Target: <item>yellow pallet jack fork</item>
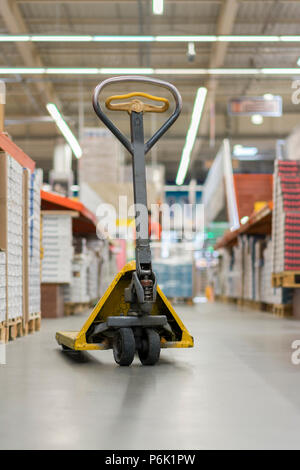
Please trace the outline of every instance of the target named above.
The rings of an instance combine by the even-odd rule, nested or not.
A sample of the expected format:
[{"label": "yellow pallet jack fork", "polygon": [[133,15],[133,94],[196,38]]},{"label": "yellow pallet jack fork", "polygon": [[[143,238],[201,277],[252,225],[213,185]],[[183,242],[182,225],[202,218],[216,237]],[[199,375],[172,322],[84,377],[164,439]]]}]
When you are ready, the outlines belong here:
[{"label": "yellow pallet jack fork", "polygon": [[[146,186],[145,155],[178,118],[182,107],[181,97],[177,89],[168,82],[140,76],[123,76],[105,80],[96,87],[93,97],[94,110],[101,121],[105,124],[132,155],[134,196],[136,212],[136,261],[128,263],[118,274],[92,312],[80,331],[57,332],[56,339],[65,351],[100,350],[113,348],[114,360],[121,366],[130,366],[137,351],[142,365],[155,365],[159,359],[161,348],[180,348],[193,347],[193,339],[157,284],[156,276],[152,269],[152,263],[148,229],[147,193]],[[169,101],[165,98],[155,96],[140,92],[111,96],[105,102],[107,108],[116,111],[127,111],[130,117],[131,133],[131,142],[124,136],[103,111],[99,102],[100,93],[108,85],[121,82],[136,82],[154,85],[167,89],[173,96],[175,103],[175,110],[157,132],[145,143],[144,136],[143,116],[145,112],[165,112],[169,107]],[[142,97],[163,103],[159,105],[149,104],[135,98]],[[113,101],[134,98],[130,102],[112,103]]]}]

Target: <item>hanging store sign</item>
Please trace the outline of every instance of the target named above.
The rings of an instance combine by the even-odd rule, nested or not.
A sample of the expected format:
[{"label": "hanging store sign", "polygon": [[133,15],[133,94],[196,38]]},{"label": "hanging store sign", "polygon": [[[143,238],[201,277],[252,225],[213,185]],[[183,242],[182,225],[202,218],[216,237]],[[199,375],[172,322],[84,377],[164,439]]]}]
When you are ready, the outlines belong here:
[{"label": "hanging store sign", "polygon": [[250,116],[256,114],[263,115],[261,116],[280,117],[282,114],[282,96],[274,96],[269,99],[262,97],[251,97],[241,96],[243,97],[234,98],[230,99],[228,103],[228,114],[234,116]]}]

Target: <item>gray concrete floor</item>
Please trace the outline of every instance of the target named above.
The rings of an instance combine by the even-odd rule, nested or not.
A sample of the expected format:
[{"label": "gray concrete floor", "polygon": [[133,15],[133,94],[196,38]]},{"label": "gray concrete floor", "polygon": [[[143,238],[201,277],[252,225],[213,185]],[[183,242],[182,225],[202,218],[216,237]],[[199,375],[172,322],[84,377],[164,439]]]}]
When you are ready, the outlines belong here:
[{"label": "gray concrete floor", "polygon": [[193,307],[175,306],[178,312],[195,338],[195,348],[188,350],[162,350],[160,364],[154,367],[142,367],[136,358],[131,368],[120,368],[114,363],[111,350],[84,355],[79,361],[61,351],[54,339],[56,329],[77,329],[83,324],[84,316],[70,317],[54,320],[43,320],[42,332],[10,342],[7,347],[7,365],[0,368],[0,449],[253,449],[300,448],[300,367],[291,364],[291,343],[300,338],[300,322],[278,318],[265,314],[218,303],[214,304],[199,304]]}]

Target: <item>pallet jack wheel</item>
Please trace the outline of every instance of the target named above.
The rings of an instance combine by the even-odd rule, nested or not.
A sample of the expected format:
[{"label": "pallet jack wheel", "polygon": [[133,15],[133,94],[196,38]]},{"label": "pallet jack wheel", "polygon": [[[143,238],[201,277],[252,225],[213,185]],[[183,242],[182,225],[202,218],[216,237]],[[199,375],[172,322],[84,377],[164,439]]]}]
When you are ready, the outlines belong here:
[{"label": "pallet jack wheel", "polygon": [[144,334],[141,341],[141,348],[139,348],[138,353],[140,360],[143,365],[154,365],[158,362],[160,355],[160,337],[158,333],[153,329],[145,328],[143,332]]},{"label": "pallet jack wheel", "polygon": [[136,349],[135,340],[133,332],[131,328],[120,328],[117,332],[114,337],[113,344],[113,352],[114,358],[117,364],[121,366],[129,366],[133,361]]}]

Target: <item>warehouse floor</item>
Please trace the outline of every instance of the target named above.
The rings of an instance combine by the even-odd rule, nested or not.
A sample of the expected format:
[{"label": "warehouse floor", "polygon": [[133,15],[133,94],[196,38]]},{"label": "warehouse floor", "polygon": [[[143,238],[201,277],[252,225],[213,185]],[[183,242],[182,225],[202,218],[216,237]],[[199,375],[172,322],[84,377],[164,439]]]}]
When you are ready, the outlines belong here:
[{"label": "warehouse floor", "polygon": [[0,394],[0,449],[133,449],[296,448],[300,448],[299,434],[300,412],[300,367],[291,364],[291,343],[300,337],[300,322],[276,318],[271,315],[248,310],[239,311],[235,306],[220,304],[199,304],[193,307],[177,306],[178,311],[195,338],[196,347],[189,350],[163,350],[159,366],[145,368],[136,360],[130,368],[120,368],[114,363],[111,350],[85,355],[79,361],[62,352],[55,343],[54,336],[57,329],[77,329],[84,320],[83,316],[43,321],[42,331],[7,344],[7,366],[0,366],[1,381]]}]

